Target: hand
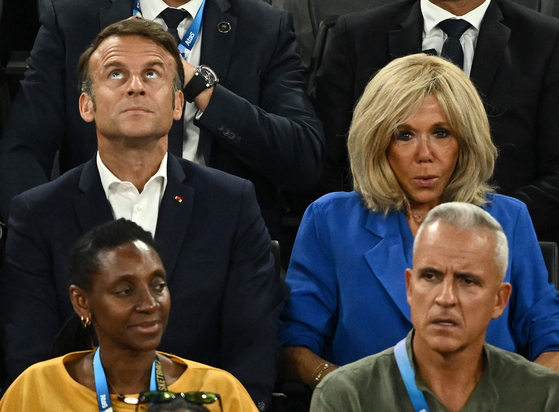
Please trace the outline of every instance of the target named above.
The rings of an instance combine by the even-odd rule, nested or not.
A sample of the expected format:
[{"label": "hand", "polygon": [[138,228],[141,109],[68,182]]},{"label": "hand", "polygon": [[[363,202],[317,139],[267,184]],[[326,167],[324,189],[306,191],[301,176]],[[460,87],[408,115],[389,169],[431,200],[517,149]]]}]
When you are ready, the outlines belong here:
[{"label": "hand", "polygon": [[[213,94],[214,86],[205,90],[198,95],[194,100],[194,102],[200,111],[204,111],[209,103],[211,98]],[[186,59],[182,59],[183,69],[185,73],[185,81],[183,87],[191,80],[194,75],[196,68],[185,60]]]}]

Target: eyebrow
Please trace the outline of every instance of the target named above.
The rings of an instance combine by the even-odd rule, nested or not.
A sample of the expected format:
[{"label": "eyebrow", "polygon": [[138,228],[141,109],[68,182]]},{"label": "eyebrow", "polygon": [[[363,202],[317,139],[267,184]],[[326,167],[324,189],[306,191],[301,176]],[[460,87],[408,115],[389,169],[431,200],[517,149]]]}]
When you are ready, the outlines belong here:
[{"label": "eyebrow", "polygon": [[433,273],[439,275],[444,275],[444,272],[433,267],[426,267],[419,269],[419,274],[423,274],[428,272]]},{"label": "eyebrow", "polygon": [[[103,65],[103,69],[114,68],[122,68],[126,66],[121,62],[117,60],[113,60]],[[148,61],[144,68],[161,67],[165,70],[165,65],[163,61],[158,59],[156,60]]]},{"label": "eyebrow", "polygon": [[[470,272],[454,272],[453,277],[461,279],[465,278],[469,278],[477,282],[482,283],[484,282],[483,278],[478,275],[475,274]],[[433,267],[425,267],[418,270],[419,274],[432,273],[438,275],[444,275],[444,272],[440,270]]]},{"label": "eyebrow", "polygon": [[[440,127],[450,128],[450,126],[448,122],[438,122],[431,127],[435,128]],[[403,123],[399,124],[396,128],[397,131],[403,128],[409,129],[414,128],[406,122]]]},{"label": "eyebrow", "polygon": [[484,279],[478,275],[474,274],[470,272],[456,272],[455,274],[454,272],[454,277],[461,279],[468,278],[473,280],[481,284],[484,283]]}]

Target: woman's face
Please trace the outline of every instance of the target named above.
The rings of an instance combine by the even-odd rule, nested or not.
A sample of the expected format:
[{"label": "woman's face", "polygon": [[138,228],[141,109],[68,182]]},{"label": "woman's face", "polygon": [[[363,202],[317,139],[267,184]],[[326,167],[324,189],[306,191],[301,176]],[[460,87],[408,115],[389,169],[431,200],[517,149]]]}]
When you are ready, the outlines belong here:
[{"label": "woman's face", "polygon": [[99,272],[93,277],[92,290],[87,295],[93,323],[100,345],[103,349],[114,347],[143,351],[156,349],[167,325],[170,306],[170,298],[166,282],[166,274],[159,256],[151,247],[140,241],[134,241],[100,253],[98,258],[100,263]]},{"label": "woman's face", "polygon": [[436,97],[429,95],[421,104],[416,112],[411,115],[398,129],[388,149],[388,161],[413,210],[429,210],[439,204],[444,191],[447,186],[456,166],[459,152],[459,144],[450,127],[446,117]]}]

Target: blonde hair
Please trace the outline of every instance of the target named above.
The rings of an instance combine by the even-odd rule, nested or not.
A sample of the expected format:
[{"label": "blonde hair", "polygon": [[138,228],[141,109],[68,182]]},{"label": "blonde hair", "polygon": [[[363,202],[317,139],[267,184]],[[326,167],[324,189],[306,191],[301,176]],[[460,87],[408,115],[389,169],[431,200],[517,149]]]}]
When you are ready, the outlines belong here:
[{"label": "blonde hair", "polygon": [[348,137],[348,150],[355,191],[360,193],[368,209],[387,213],[391,210],[406,210],[408,202],[388,162],[387,151],[398,127],[408,119],[429,95],[436,97],[459,144],[459,155],[455,170],[442,196],[442,202],[455,201],[468,202],[479,206],[486,202],[486,195],[494,190],[486,181],[492,176],[498,151],[491,140],[489,122],[482,102],[474,86],[463,72],[455,65],[441,58],[420,53],[394,60],[381,70],[369,83],[355,109]]}]

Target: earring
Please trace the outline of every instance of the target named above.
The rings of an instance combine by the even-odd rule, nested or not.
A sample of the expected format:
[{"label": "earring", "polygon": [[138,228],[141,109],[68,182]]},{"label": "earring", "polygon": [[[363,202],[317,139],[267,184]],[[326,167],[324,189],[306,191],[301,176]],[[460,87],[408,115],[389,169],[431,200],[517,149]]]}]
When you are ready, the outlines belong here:
[{"label": "earring", "polygon": [[81,322],[84,329],[90,326],[91,325],[91,321],[89,317],[87,317],[81,316]]}]

